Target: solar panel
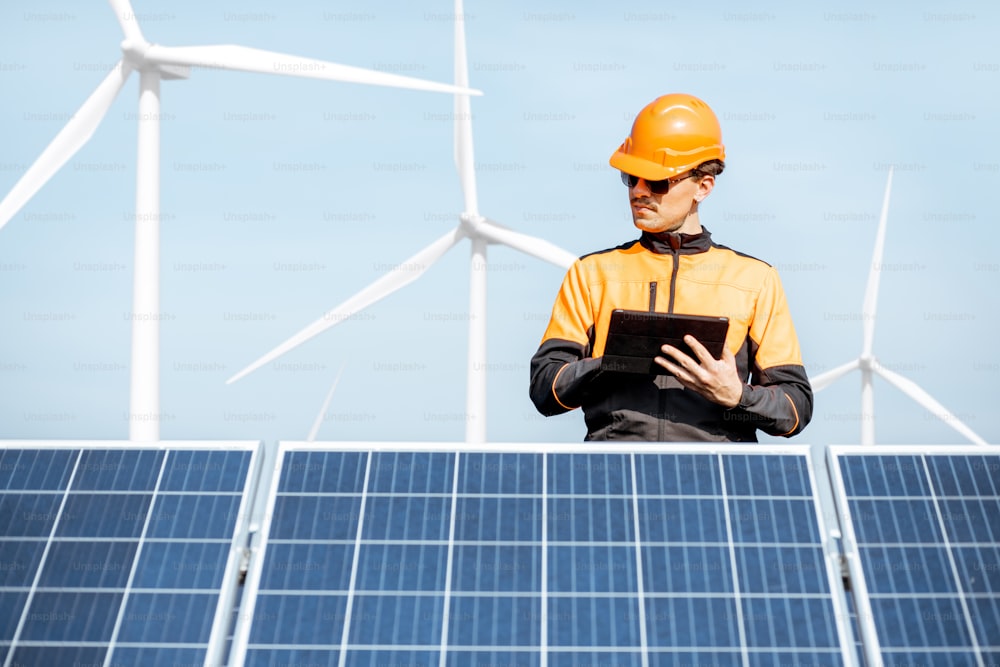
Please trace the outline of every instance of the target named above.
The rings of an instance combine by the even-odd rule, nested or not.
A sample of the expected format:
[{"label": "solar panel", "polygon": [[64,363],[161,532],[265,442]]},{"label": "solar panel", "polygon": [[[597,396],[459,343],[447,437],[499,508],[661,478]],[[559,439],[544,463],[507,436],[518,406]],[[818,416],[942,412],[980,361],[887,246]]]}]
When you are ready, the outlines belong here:
[{"label": "solar panel", "polygon": [[264,521],[247,577],[243,607],[234,635],[233,664],[386,665],[596,666],[699,665],[854,665],[857,657],[839,570],[839,550],[815,495],[815,477],[808,449],[794,446],[588,445],[446,445],[280,443]]},{"label": "solar panel", "polygon": [[981,667],[1000,664],[1000,447],[887,447],[869,448],[842,446],[829,448],[830,464],[844,526],[845,551],[858,595],[858,611],[869,662],[890,665],[977,665]]},{"label": "solar panel", "polygon": [[174,665],[219,664],[224,654],[247,536],[248,492],[256,483],[259,443],[158,443],[154,446],[82,441],[74,442],[6,442],[0,452],[0,665]]}]

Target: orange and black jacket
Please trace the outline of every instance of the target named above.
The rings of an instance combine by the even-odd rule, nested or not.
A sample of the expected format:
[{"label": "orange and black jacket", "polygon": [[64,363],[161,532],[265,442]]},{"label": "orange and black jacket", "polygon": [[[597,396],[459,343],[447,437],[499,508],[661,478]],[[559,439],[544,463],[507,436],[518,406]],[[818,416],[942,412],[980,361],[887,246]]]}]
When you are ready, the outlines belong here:
[{"label": "orange and black jacket", "polygon": [[[696,235],[643,233],[640,239],[579,258],[568,271],[554,305],[550,321],[530,366],[530,397],[540,413],[553,416],[582,406],[588,431],[586,440],[692,441],[757,441],[757,429],[771,435],[790,436],[800,432],[812,418],[813,394],[802,363],[799,345],[778,273],[771,265],[713,242],[707,229]],[[611,312],[617,308],[729,317],[726,345],[734,353],[740,377],[746,382],[739,405],[729,410],[683,387],[672,375],[639,375],[600,370]]]}]

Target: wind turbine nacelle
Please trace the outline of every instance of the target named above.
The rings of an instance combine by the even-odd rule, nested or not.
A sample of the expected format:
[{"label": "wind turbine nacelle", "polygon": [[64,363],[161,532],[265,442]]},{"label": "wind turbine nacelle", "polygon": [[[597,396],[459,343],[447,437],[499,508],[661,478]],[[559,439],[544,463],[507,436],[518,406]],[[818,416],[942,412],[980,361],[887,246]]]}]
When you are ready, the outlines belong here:
[{"label": "wind turbine nacelle", "polygon": [[124,59],[130,63],[136,71],[144,71],[155,70],[159,75],[161,79],[170,80],[189,79],[191,66],[158,62],[155,55],[151,60],[148,56],[150,49],[156,46],[148,42],[131,39],[125,39],[121,44]]}]

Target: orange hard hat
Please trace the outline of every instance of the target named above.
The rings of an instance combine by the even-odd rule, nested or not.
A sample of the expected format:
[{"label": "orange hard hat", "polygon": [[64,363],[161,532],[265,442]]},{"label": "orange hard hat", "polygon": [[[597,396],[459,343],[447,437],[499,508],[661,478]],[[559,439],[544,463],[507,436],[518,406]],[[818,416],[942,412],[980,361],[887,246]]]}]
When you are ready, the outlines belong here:
[{"label": "orange hard hat", "polygon": [[641,110],[635,119],[630,134],[610,159],[610,165],[622,171],[649,180],[661,180],[674,177],[690,170],[709,160],[726,160],[719,122],[711,108],[699,98],[686,94],[667,94],[656,99]]}]

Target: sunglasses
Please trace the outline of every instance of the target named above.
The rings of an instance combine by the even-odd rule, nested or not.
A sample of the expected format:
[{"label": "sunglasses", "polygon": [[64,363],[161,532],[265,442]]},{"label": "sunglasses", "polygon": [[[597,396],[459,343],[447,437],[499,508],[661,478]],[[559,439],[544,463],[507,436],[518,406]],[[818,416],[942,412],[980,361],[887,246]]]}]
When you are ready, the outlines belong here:
[{"label": "sunglasses", "polygon": [[622,181],[629,189],[633,188],[638,184],[639,180],[644,180],[651,193],[659,195],[666,194],[674,183],[693,177],[695,174],[691,173],[674,179],[666,179],[653,181],[640,178],[622,171],[621,176]]}]

